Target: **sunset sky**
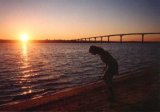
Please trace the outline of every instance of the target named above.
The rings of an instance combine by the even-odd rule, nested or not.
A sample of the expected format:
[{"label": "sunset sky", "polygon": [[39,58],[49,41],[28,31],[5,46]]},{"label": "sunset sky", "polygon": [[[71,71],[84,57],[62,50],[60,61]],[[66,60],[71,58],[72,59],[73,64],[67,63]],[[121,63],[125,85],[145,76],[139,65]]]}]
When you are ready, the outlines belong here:
[{"label": "sunset sky", "polygon": [[112,34],[126,33],[139,32],[160,32],[160,0],[0,0],[0,39],[19,39],[20,35],[26,34],[32,39],[73,39],[86,37],[103,35]]}]

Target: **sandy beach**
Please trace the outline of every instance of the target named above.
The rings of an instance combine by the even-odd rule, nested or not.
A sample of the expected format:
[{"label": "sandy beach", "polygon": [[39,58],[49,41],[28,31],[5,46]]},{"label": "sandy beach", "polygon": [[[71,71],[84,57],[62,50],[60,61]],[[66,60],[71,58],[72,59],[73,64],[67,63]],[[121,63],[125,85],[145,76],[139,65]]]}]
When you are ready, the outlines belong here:
[{"label": "sandy beach", "polygon": [[106,84],[102,81],[95,82],[91,84],[86,85],[74,88],[67,89],[59,92],[52,95],[33,99],[17,103],[15,103],[4,105],[0,107],[0,110],[10,110],[15,111],[19,110],[34,111],[59,111],[63,112],[70,111],[104,111],[115,112],[120,111],[124,112],[137,111],[160,111],[159,94],[159,70],[153,67],[151,68],[146,68],[142,70],[132,72],[132,73],[121,75],[118,77],[114,78],[114,83],[115,101],[110,101],[108,100],[109,94]]}]

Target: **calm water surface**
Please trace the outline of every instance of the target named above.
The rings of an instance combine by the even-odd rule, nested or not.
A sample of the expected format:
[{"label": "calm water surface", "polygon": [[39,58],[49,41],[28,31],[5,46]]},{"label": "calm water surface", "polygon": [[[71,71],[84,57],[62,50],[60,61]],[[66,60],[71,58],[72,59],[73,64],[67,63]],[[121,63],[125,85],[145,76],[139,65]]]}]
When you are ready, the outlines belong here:
[{"label": "calm water surface", "polygon": [[[70,43],[52,43],[44,44],[40,43],[20,44],[7,43],[3,44],[0,44],[0,100],[0,104],[4,104],[9,102],[18,101],[24,100],[30,98],[47,95],[56,92],[65,88],[81,85],[99,80],[99,77],[102,76],[102,69],[104,65],[98,56],[94,56],[88,53],[89,46],[93,44],[81,43],[82,44]],[[106,44],[94,44],[100,46],[107,50],[118,60],[119,66],[119,72],[122,73],[131,71],[139,69],[148,66],[152,64],[159,64],[160,56],[160,44],[143,44],[123,43],[125,44],[115,43]]]}]

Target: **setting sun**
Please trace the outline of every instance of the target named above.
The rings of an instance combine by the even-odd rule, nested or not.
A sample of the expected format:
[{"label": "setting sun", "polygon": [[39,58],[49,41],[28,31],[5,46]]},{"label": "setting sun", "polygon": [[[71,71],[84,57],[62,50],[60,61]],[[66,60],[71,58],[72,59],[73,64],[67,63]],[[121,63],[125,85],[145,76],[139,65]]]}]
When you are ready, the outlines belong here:
[{"label": "setting sun", "polygon": [[23,42],[27,42],[28,40],[28,35],[26,34],[22,34],[21,37],[21,41]]}]

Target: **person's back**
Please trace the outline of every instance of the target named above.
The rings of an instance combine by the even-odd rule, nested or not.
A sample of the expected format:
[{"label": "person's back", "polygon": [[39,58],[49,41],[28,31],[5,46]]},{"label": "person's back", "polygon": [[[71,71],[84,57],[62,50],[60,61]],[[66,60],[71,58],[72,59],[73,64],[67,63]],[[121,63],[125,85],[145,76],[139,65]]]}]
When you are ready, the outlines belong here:
[{"label": "person's back", "polygon": [[118,73],[118,64],[116,60],[116,59],[113,58],[108,52],[104,50],[104,52],[100,54],[101,60],[105,63],[107,68],[109,69],[107,69],[108,73],[109,73],[113,75],[119,74]]}]

